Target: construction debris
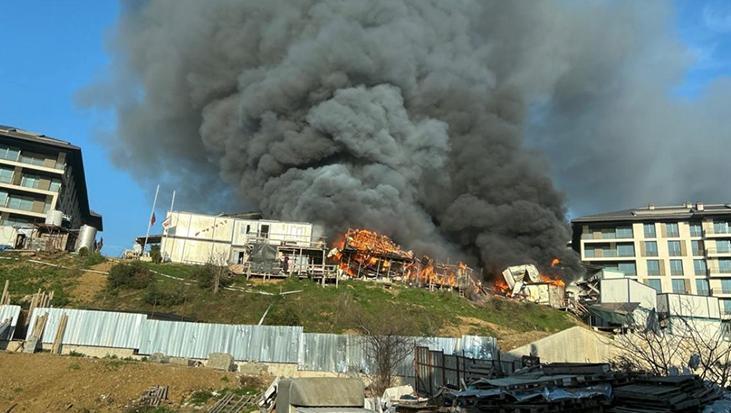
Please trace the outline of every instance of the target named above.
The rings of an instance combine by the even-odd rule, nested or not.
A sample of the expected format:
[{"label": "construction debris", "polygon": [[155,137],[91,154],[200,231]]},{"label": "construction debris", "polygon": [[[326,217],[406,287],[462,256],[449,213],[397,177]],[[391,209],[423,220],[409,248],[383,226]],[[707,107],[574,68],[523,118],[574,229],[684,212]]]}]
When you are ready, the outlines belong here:
[{"label": "construction debris", "polygon": [[210,413],[239,413],[244,412],[246,408],[255,405],[259,397],[257,394],[245,395],[237,395],[233,393],[228,393],[216,402],[212,408],[207,411]]},{"label": "construction debris", "polygon": [[453,403],[460,408],[490,412],[592,412],[633,413],[694,412],[722,397],[724,393],[720,388],[708,385],[696,376],[681,376],[661,377],[612,372],[607,364],[559,363],[529,368],[508,377],[476,380],[464,388],[445,397],[454,397]]},{"label": "construction debris", "polygon": [[9,285],[10,281],[8,278],[5,282],[2,294],[0,297],[0,305],[6,305],[10,304],[9,289]]},{"label": "construction debris", "polygon": [[[530,264],[524,265],[512,266],[505,269],[502,274],[503,280],[496,280],[496,292],[506,296],[556,308],[566,308],[565,291],[565,282],[558,278],[553,278],[539,272],[538,268],[534,265]],[[557,266],[558,262],[554,259],[552,266]]]},{"label": "construction debris", "polygon": [[168,400],[168,393],[169,387],[167,386],[154,385],[143,392],[141,396],[129,405],[126,411],[146,411],[146,408],[153,407],[159,407],[164,402]]}]

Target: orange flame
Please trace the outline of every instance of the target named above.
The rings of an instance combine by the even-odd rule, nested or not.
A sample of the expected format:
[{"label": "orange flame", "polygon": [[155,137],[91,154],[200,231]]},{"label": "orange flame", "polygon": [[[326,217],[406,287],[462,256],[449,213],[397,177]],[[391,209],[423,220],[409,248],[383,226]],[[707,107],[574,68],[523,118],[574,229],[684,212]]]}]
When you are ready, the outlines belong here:
[{"label": "orange flame", "polygon": [[560,265],[561,262],[559,258],[553,258],[551,261],[550,265],[551,267],[555,267],[559,265]]},{"label": "orange flame", "polygon": [[352,277],[400,277],[408,281],[424,285],[431,285],[451,287],[457,287],[460,279],[465,279],[472,270],[465,264],[461,262],[455,265],[441,264],[426,256],[420,259],[415,258],[413,252],[404,250],[387,236],[365,229],[350,229],[333,244],[337,251],[331,257],[345,273]]}]

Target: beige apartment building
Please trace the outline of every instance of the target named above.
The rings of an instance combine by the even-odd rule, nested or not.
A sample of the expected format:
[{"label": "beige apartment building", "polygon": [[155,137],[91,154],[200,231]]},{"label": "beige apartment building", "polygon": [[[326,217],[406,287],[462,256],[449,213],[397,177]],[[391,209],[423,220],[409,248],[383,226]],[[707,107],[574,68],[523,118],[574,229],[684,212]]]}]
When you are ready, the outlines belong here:
[{"label": "beige apartment building", "polygon": [[608,268],[623,272],[625,276],[639,281],[663,293],[710,295],[720,298],[722,313],[731,316],[731,204],[706,205],[698,203],[679,206],[654,206],[586,216],[572,220],[573,232],[572,246],[581,256],[582,262],[589,268]]},{"label": "beige apartment building", "polygon": [[0,125],[0,225],[23,228],[44,222],[49,212],[54,210],[62,212],[64,225],[72,229],[77,229],[85,224],[98,230],[102,230],[102,217],[90,210],[81,152],[80,148],[64,141],[12,127]]}]

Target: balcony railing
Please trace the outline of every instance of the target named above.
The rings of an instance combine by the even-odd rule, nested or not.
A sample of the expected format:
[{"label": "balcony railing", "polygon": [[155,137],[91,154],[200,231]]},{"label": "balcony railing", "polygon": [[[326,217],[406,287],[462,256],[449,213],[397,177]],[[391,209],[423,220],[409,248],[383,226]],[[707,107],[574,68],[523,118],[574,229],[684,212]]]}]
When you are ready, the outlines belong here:
[{"label": "balcony railing", "polygon": [[581,240],[605,240],[626,239],[633,239],[634,237],[632,233],[627,234],[615,233],[596,233],[591,232],[587,233],[582,233]]},{"label": "balcony railing", "polygon": [[731,248],[725,248],[710,247],[706,248],[706,254],[710,255],[714,255],[731,254]]},{"label": "balcony railing", "polygon": [[731,295],[731,288],[726,289],[722,288],[712,288],[711,291],[713,295]]},{"label": "balcony railing", "polygon": [[710,274],[727,274],[731,275],[731,267],[710,266],[708,268]]},{"label": "balcony railing", "polygon": [[625,257],[635,257],[634,251],[630,252],[621,252],[621,253],[617,250],[596,250],[587,249],[585,252],[585,257],[590,258],[602,258]]}]

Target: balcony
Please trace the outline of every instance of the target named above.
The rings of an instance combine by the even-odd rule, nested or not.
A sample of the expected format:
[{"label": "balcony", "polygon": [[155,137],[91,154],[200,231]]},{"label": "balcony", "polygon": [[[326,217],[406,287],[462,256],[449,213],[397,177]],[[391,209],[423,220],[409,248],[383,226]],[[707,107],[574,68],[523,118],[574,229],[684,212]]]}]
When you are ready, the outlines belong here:
[{"label": "balcony", "polygon": [[590,242],[597,241],[630,242],[634,241],[634,236],[632,233],[600,232],[588,232],[586,233],[582,233],[581,240]]},{"label": "balcony", "polygon": [[705,237],[708,238],[731,238],[731,227],[727,227],[729,228],[709,228],[709,229],[705,231]]},{"label": "balcony", "polygon": [[592,249],[585,249],[584,252],[584,257],[587,259],[623,259],[630,258],[634,259],[635,257],[634,251],[630,253],[628,252],[620,252],[615,249],[610,250]]},{"label": "balcony", "polygon": [[706,255],[709,257],[731,257],[731,249],[725,248],[708,247],[707,249],[706,247]]},{"label": "balcony", "polygon": [[731,289],[715,288],[711,288],[712,296],[717,297],[725,297],[723,298],[731,297]]},{"label": "balcony", "polygon": [[724,278],[731,277],[731,268],[715,266],[712,265],[708,267],[708,269],[709,277],[716,278]]}]

